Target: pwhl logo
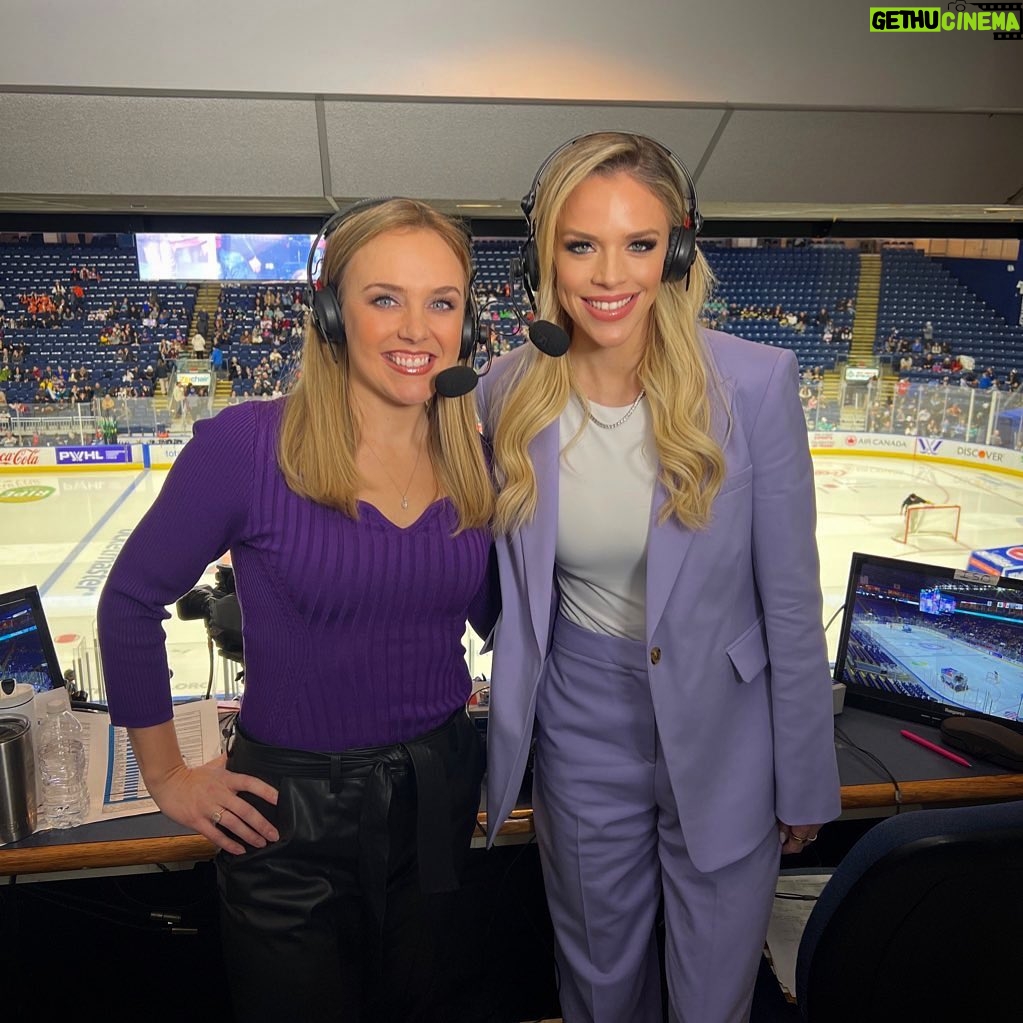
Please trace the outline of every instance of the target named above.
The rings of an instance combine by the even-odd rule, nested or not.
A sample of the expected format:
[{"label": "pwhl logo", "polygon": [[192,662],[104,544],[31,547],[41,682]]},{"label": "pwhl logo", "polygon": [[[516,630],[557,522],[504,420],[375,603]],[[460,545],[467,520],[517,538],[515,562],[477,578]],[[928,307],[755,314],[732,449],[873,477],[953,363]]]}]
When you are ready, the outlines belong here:
[{"label": "pwhl logo", "polygon": [[936,455],[943,441],[919,437],[917,439],[918,447],[923,454]]},{"label": "pwhl logo", "polygon": [[61,449],[57,451],[57,460],[58,464],[70,463],[73,464],[85,464],[105,461],[104,453],[100,450]]},{"label": "pwhl logo", "polygon": [[943,7],[870,7],[870,32],[947,32],[951,31],[992,32],[995,40],[1022,40],[1023,3],[965,3],[954,0]]}]

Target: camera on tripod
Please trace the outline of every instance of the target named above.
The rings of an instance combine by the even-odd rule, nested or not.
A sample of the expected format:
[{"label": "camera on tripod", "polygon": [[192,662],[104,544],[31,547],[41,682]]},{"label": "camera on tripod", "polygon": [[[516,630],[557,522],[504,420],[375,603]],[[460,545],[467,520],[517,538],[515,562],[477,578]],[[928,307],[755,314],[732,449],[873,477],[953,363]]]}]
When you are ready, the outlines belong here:
[{"label": "camera on tripod", "polygon": [[236,593],[233,569],[225,564],[217,567],[214,586],[204,585],[195,587],[179,599],[175,605],[178,616],[181,620],[201,620],[205,622],[209,638],[216,645],[223,656],[239,663],[243,663],[241,612]]}]

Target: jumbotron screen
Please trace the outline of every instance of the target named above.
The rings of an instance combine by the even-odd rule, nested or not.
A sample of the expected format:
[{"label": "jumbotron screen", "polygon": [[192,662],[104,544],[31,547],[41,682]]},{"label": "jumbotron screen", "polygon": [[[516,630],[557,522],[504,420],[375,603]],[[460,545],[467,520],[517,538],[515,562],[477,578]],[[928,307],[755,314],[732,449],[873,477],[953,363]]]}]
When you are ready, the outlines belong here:
[{"label": "jumbotron screen", "polygon": [[135,237],[140,279],[144,281],[305,281],[309,250],[316,235],[310,234],[188,233],[161,233],[137,233]]}]

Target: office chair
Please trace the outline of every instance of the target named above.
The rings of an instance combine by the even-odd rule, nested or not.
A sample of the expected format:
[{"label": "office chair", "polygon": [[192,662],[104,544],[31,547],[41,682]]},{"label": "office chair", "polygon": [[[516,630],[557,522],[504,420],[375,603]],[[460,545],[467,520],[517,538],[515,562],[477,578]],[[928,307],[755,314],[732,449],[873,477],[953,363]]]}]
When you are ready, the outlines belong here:
[{"label": "office chair", "polygon": [[796,994],[801,1017],[806,1023],[971,1021],[1022,1017],[1019,975],[1023,953],[1023,800],[1000,804],[915,811],[883,820],[862,836],[842,860],[812,910],[797,953]]}]

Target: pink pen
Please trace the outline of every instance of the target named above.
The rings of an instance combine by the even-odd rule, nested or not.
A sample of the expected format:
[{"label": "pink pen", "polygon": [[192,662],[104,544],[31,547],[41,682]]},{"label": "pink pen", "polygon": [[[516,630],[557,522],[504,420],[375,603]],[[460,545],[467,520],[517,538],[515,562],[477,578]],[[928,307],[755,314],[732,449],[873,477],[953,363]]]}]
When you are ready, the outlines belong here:
[{"label": "pink pen", "polygon": [[969,768],[973,766],[967,760],[918,735],[907,730],[901,730],[900,734],[905,738],[946,758],[962,766]]}]

